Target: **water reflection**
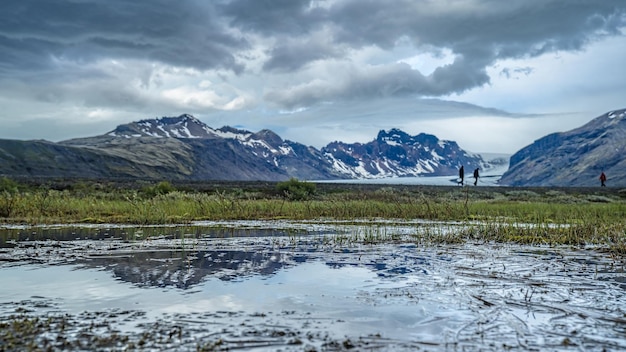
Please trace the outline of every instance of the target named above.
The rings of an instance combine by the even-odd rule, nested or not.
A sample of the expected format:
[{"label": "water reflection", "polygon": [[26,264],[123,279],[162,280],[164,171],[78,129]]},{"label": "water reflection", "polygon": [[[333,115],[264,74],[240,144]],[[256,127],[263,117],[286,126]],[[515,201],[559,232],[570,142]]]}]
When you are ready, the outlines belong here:
[{"label": "water reflection", "polygon": [[95,256],[81,261],[81,267],[86,268],[102,268],[112,272],[114,276],[120,280],[131,283],[141,287],[175,287],[181,289],[188,289],[200,283],[207,277],[213,277],[225,281],[230,281],[253,275],[272,275],[281,269],[289,266],[298,261],[306,261],[306,256],[298,256],[297,260],[284,253],[270,251],[264,252],[229,250],[203,251],[188,252],[160,250],[162,251],[147,251],[111,256]]},{"label": "water reflection", "polygon": [[[380,253],[375,257],[361,258],[361,249],[344,247],[329,258],[324,252],[327,245],[324,236],[314,236],[324,233],[319,229],[298,229],[280,230],[268,228],[180,226],[128,227],[49,227],[1,229],[0,262],[20,264],[71,264],[83,269],[95,269],[109,271],[119,281],[130,283],[138,287],[170,287],[185,290],[195,287],[210,278],[216,278],[223,281],[234,281],[253,276],[266,277],[274,275],[280,270],[323,257],[323,261],[328,268],[366,267],[380,277],[390,277],[418,272],[426,275],[430,270],[430,261],[425,257],[395,253]],[[411,251],[416,245],[409,244],[399,246]],[[286,247],[276,246],[277,241],[283,243]]]}]

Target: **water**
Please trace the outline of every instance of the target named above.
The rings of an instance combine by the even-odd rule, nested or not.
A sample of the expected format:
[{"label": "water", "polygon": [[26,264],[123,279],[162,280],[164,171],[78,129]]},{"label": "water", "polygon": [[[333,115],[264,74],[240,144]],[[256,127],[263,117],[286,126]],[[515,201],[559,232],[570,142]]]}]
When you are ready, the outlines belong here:
[{"label": "water", "polygon": [[626,350],[626,277],[623,260],[592,249],[532,247],[486,243],[422,247],[410,242],[370,245],[332,241],[332,231],[271,236],[271,231],[257,229],[239,230],[236,236],[164,236],[154,239],[91,238],[79,234],[80,240],[24,240],[12,242],[0,251],[0,316],[5,320],[18,316],[39,317],[63,316],[70,320],[62,332],[56,324],[50,327],[53,342],[61,333],[68,341],[97,336],[125,336],[125,343],[143,344],[146,349],[195,350],[199,348],[258,350],[338,350],[351,348],[375,350],[528,350]]}]

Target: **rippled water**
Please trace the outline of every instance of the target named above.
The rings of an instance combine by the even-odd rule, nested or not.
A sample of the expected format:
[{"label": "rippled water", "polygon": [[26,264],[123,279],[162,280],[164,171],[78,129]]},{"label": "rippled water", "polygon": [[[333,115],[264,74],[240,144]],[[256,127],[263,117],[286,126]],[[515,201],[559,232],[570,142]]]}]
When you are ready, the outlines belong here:
[{"label": "rippled water", "polygon": [[[272,230],[273,223],[265,227],[231,224],[237,231],[213,233],[206,229],[187,236],[164,236],[130,241],[114,231],[96,238],[73,231],[74,238],[55,239],[51,230],[45,240],[29,232],[31,238],[5,241],[0,252],[0,315],[4,318],[22,315],[43,317],[61,313],[73,317],[75,335],[95,319],[106,320],[108,333],[128,334],[135,342],[158,325],[170,332],[166,342],[151,341],[154,349],[196,350],[200,346],[250,350],[339,350],[351,348],[377,350],[527,350],[626,350],[626,277],[623,260],[591,249],[532,247],[483,243],[424,247],[405,241],[374,245],[334,242],[332,229],[303,224],[297,235]],[[174,233],[176,228],[159,230]]]}]

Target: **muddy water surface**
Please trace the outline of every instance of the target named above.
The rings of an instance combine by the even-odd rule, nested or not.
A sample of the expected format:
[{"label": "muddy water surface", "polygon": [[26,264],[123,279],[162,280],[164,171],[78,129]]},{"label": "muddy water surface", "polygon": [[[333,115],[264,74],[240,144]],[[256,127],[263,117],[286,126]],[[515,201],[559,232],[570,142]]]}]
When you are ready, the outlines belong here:
[{"label": "muddy water surface", "polygon": [[206,224],[202,227],[130,228],[6,228],[0,251],[0,317],[5,323],[0,349],[20,350],[34,341],[35,346],[80,350],[99,349],[190,350],[221,350],[225,349],[298,351],[305,350],[503,350],[626,350],[626,275],[623,261],[593,249],[549,248],[481,243],[439,246],[416,245],[409,234],[416,224],[386,228],[385,233],[396,231],[403,236],[381,245],[336,239],[364,228],[338,227],[315,224],[240,223]]}]

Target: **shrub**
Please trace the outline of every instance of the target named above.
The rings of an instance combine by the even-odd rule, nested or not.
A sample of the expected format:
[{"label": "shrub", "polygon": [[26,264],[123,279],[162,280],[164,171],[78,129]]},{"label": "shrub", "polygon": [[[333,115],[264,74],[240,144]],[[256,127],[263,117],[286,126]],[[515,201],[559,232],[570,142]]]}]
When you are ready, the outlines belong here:
[{"label": "shrub", "polygon": [[166,181],[162,181],[157,184],[153,186],[147,186],[143,188],[142,187],[142,192],[148,197],[154,197],[159,195],[163,195],[167,194],[176,190],[171,184],[170,182]]},{"label": "shrub", "polygon": [[0,180],[0,217],[10,217],[14,211],[17,202],[18,196],[18,184],[14,181],[3,176]]},{"label": "shrub", "polygon": [[285,197],[290,200],[307,200],[311,198],[316,192],[316,188],[315,184],[307,182],[301,181],[295,178],[291,178],[290,180],[277,183],[276,189]]},{"label": "shrub", "polygon": [[18,192],[18,184],[14,181],[6,177],[2,177],[1,179],[0,177],[0,193],[3,192],[7,192],[10,194],[14,194]]}]

